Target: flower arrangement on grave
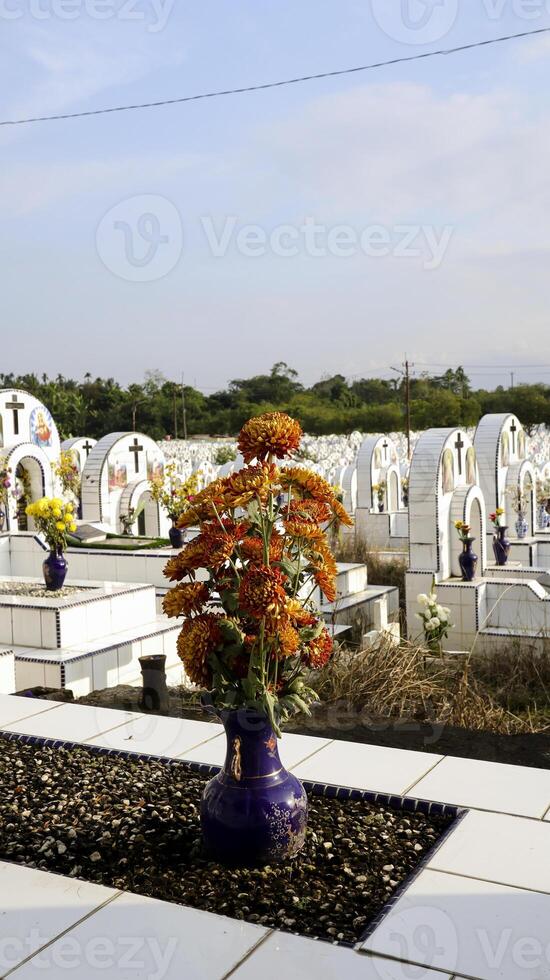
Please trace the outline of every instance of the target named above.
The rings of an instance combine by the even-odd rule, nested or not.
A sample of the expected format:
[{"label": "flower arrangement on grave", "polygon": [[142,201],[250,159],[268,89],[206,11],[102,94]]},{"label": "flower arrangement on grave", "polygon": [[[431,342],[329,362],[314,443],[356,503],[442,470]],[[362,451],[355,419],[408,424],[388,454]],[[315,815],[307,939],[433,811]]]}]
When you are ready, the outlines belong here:
[{"label": "flower arrangement on grave", "polygon": [[471,536],[471,526],[461,520],[457,520],[454,525],[464,549],[459,556],[459,563],[462,574],[462,580],[469,582],[474,580],[478,562],[478,557],[473,551],[472,546],[475,538]]},{"label": "flower arrangement on grave", "polygon": [[494,530],[493,543],[493,548],[496,564],[500,566],[505,566],[508,560],[511,546],[511,542],[506,536],[507,527],[503,522],[503,518],[505,514],[504,508],[499,507],[488,516],[493,525]]},{"label": "flower arrangement on grave", "polygon": [[67,534],[76,531],[73,503],[59,498],[50,498],[44,497],[26,506],[26,515],[32,517],[38,531],[43,535],[50,550],[50,554],[43,564],[43,572],[47,590],[54,591],[61,589],[64,583],[68,566],[64,554],[67,544]]},{"label": "flower arrangement on grave", "polygon": [[7,459],[0,459],[0,532],[4,527],[6,515],[6,511],[9,505],[10,490],[12,486],[12,470],[7,463]]},{"label": "flower arrangement on grave", "polygon": [[404,477],[401,482],[402,496],[403,503],[404,507],[408,507],[409,501],[409,477]]},{"label": "flower arrangement on grave", "polygon": [[509,498],[511,506],[517,517],[515,524],[516,532],[518,539],[524,539],[528,532],[528,523],[526,516],[530,503],[530,495],[519,485],[510,488],[505,492]]},{"label": "flower arrangement on grave", "polygon": [[217,450],[214,457],[214,462],[216,466],[222,466],[229,462],[235,461],[237,455],[236,450],[229,446],[220,446]]},{"label": "flower arrangement on grave", "polygon": [[422,610],[414,615],[422,622],[425,641],[429,649],[442,655],[442,641],[448,637],[450,630],[454,628],[449,618],[450,610],[446,607],[441,606],[438,602],[434,579],[430,594],[418,594],[417,601]]},{"label": "flower arrangement on grave", "polygon": [[[166,567],[167,578],[178,583],[163,599],[166,615],[185,617],[178,642],[178,652],[191,682],[209,690],[208,701],[224,722],[229,746],[223,771],[206,787],[201,814],[206,843],[214,852],[236,860],[274,860],[294,855],[303,844],[307,816],[306,797],[299,781],[282,767],[276,743],[283,724],[294,712],[308,712],[315,695],[306,682],[308,673],[325,665],[332,654],[333,641],[312,598],[319,589],[330,602],[336,598],[336,564],[328,542],[327,531],[341,523],[351,526],[352,521],[326,479],[300,466],[278,465],[276,461],[294,457],[303,435],[299,423],[277,411],[253,418],[242,427],[237,444],[246,464],[240,471],[216,480],[196,495],[178,523],[180,527],[199,526],[199,532]],[[198,569],[207,569],[207,581],[197,580]]]},{"label": "flower arrangement on grave", "polygon": [[538,522],[540,530],[545,530],[548,526],[550,522],[549,513],[550,515],[550,479],[537,479]]},{"label": "flower arrangement on grave", "polygon": [[387,484],[384,480],[379,483],[373,484],[372,489],[375,496],[377,500],[378,506],[379,511],[383,513],[384,507]]},{"label": "flower arrangement on grave", "polygon": [[163,475],[151,479],[151,496],[165,511],[172,522],[172,527],[170,531],[170,539],[173,547],[182,547],[184,542],[182,531],[177,527],[177,523],[190,507],[199,485],[200,471],[192,474],[188,479],[183,481],[178,478],[176,462],[172,461],[166,465]]},{"label": "flower arrangement on grave", "polygon": [[79,502],[81,489],[81,476],[74,452],[70,450],[62,450],[58,461],[52,463],[52,470],[55,476],[59,479],[62,489],[65,494],[71,494],[74,499],[75,503]]}]

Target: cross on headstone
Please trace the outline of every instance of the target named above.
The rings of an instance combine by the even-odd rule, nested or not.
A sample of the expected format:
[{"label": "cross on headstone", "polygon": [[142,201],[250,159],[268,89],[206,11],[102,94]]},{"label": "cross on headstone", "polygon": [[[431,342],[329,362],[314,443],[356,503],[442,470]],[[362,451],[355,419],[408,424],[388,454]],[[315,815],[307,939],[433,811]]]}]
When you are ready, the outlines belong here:
[{"label": "cross on headstone", "polygon": [[90,452],[93,447],[92,444],[91,445],[87,439],[82,448],[86,453],[86,457],[88,458]]},{"label": "cross on headstone", "polygon": [[516,433],[518,430],[514,419],[511,424],[510,431],[512,435],[512,445],[513,451],[515,454],[516,450]]},{"label": "cross on headstone", "polygon": [[384,451],[384,462],[387,462],[387,451],[389,447],[387,440],[385,440],[382,446],[382,447]]},{"label": "cross on headstone", "polygon": [[458,468],[459,474],[462,474],[462,449],[464,448],[465,444],[460,433],[458,433],[457,440],[455,444],[455,448],[458,453]]},{"label": "cross on headstone", "polygon": [[129,447],[129,451],[134,454],[134,458],[135,472],[138,473],[139,469],[139,453],[143,451],[143,446],[138,444],[138,439],[134,437],[134,443]]},{"label": "cross on headstone", "polygon": [[14,434],[17,435],[19,434],[19,419],[18,414],[19,410],[23,410],[25,407],[24,403],[18,402],[16,394],[13,394],[11,402],[6,402],[5,407],[13,411],[13,426]]}]

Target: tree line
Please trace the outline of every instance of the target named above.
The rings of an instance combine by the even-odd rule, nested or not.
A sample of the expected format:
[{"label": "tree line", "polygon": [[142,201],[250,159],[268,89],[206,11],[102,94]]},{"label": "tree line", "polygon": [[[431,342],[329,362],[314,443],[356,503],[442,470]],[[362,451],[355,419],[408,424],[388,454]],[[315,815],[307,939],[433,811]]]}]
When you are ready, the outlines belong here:
[{"label": "tree line", "polygon": [[[34,395],[50,409],[63,438],[84,435],[98,438],[112,431],[138,430],[156,439],[199,435],[235,436],[248,417],[267,411],[284,410],[298,419],[307,433],[316,434],[399,431],[405,428],[405,392],[403,379],[387,380],[371,378],[349,381],[340,373],[307,387],[300,382],[297,373],[284,362],[279,362],[266,374],[231,381],[226,389],[207,395],[189,385],[183,386],[167,379],[159,371],[149,371],[142,382],[122,386],[112,378],[94,378],[88,373],[81,382],[61,376],[0,374],[0,388],[21,388]],[[411,379],[410,388],[411,425],[414,430],[435,426],[473,426],[487,412],[515,412],[527,429],[539,423],[550,425],[550,386],[543,384],[519,385],[512,389],[499,387],[494,390],[473,389],[464,370],[460,366],[437,377],[425,373]]]}]

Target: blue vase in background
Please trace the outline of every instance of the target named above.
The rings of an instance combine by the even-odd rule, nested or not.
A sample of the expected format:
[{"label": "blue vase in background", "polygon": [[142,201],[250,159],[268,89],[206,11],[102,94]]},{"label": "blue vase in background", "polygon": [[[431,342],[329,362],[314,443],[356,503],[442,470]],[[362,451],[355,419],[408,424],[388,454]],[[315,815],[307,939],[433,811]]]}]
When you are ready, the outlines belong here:
[{"label": "blue vase in background", "polygon": [[515,525],[516,532],[518,540],[522,540],[526,538],[528,531],[528,523],[525,516],[523,512],[520,511]]},{"label": "blue vase in background", "polygon": [[471,582],[475,577],[478,561],[478,557],[473,551],[472,546],[475,538],[471,537],[463,538],[463,551],[459,556],[459,563],[462,573],[462,580],[466,582]]},{"label": "blue vase in background", "polygon": [[201,806],[201,822],[204,842],[212,856],[228,863],[245,865],[262,864],[283,861],[294,857],[304,845],[307,822],[307,796],[301,782],[283,767],[279,757],[277,737],[265,715],[258,711],[243,708],[221,713],[228,743],[224,768],[206,785]]},{"label": "blue vase in background", "polygon": [[68,564],[61,550],[57,551],[50,551],[49,556],[43,561],[43,572],[46,589],[50,591],[57,591],[62,588],[65,580],[68,568]]},{"label": "blue vase in background", "polygon": [[184,531],[173,524],[169,529],[169,537],[171,545],[174,548],[180,549],[184,546],[185,538]]},{"label": "blue vase in background", "polygon": [[501,526],[496,529],[496,533],[493,538],[493,548],[496,564],[500,566],[506,565],[508,561],[511,544],[510,540],[506,536],[507,526]]}]

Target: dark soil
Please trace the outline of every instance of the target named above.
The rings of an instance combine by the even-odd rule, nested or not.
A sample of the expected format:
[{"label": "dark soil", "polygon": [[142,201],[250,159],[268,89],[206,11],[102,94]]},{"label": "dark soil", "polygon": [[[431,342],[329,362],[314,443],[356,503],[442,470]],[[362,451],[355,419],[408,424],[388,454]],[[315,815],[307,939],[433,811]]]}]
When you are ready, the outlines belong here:
[{"label": "dark soil", "polygon": [[0,762],[0,858],[21,864],[253,922],[335,942],[355,942],[388,899],[440,837],[452,819],[405,813],[360,801],[337,801],[311,795],[307,843],[298,857],[284,865],[256,868],[227,867],[211,861],[202,849],[199,819],[200,798],[207,779],[190,771],[184,763],[141,762],[94,754],[83,748],[69,749],[37,747],[2,738]]},{"label": "dark soil", "polygon": [[[313,706],[312,717],[300,717],[289,722],[285,729],[297,733],[412,750],[546,769],[550,769],[550,732],[527,734],[506,735],[455,727],[443,723],[367,716],[361,710],[343,703]],[[140,689],[127,686],[99,691],[80,699],[80,703],[139,711]],[[181,689],[171,689],[169,716],[212,721],[212,717],[204,712],[196,696],[182,693]],[[52,697],[57,700],[58,692],[52,692]]]}]

